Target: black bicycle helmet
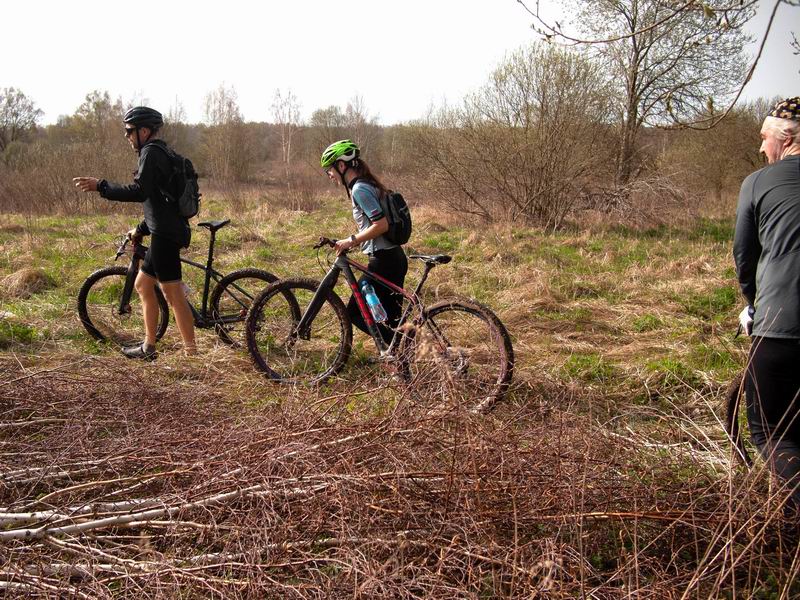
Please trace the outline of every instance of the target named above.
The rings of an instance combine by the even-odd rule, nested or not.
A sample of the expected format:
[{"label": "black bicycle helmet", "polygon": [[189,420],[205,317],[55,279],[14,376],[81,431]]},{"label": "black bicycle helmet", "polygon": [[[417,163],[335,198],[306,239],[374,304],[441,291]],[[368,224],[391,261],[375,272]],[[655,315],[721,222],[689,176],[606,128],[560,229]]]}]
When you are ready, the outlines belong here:
[{"label": "black bicycle helmet", "polygon": [[162,114],[154,109],[143,106],[138,106],[130,109],[126,112],[123,118],[124,123],[133,125],[137,127],[146,127],[154,131],[158,130],[164,123]]}]

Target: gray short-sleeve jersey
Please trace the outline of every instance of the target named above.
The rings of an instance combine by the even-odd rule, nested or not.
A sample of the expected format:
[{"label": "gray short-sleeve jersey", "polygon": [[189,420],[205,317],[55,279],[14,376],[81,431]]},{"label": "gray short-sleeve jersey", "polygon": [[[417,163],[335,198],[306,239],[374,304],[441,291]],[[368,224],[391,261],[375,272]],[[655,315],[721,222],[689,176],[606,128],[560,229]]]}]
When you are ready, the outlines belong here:
[{"label": "gray short-sleeve jersey", "polygon": [[[352,186],[351,193],[353,204],[352,212],[360,233],[374,222],[379,220],[385,216],[381,207],[378,188],[364,181],[358,181]],[[395,247],[385,236],[381,235],[362,244],[362,252],[366,254],[373,254],[375,251]]]}]

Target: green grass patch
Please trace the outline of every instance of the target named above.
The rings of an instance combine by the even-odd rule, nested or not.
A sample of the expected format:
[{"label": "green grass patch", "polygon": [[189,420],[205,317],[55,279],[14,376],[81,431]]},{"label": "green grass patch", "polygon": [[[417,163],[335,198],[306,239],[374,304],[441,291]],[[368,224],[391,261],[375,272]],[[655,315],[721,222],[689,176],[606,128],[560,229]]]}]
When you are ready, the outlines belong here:
[{"label": "green grass patch", "polygon": [[423,238],[422,243],[422,247],[430,251],[447,252],[451,252],[460,247],[462,236],[460,232],[454,231],[446,231],[438,233],[431,234]]},{"label": "green grass patch", "polygon": [[660,387],[665,387],[688,386],[694,388],[698,387],[701,382],[700,376],[695,370],[679,359],[672,357],[667,357],[650,361],[646,365],[646,369],[658,379],[660,383]]},{"label": "green grass patch", "polygon": [[35,340],[37,333],[34,327],[8,319],[4,319],[0,321],[0,348],[6,349],[14,345],[29,345]]},{"label": "green grass patch", "polygon": [[709,241],[715,243],[727,243],[732,241],[734,232],[734,222],[730,219],[701,219],[698,223],[696,227],[689,231],[689,239],[704,241]]},{"label": "green grass patch", "polygon": [[650,314],[643,314],[635,318],[632,323],[633,330],[639,333],[656,330],[661,328],[664,326],[664,322],[658,316]]},{"label": "green grass patch", "polygon": [[702,343],[694,347],[687,358],[687,362],[693,367],[700,370],[707,371],[712,371],[731,377],[742,368],[739,362],[729,351],[711,346],[704,343]]},{"label": "green grass patch", "polygon": [[562,369],[565,374],[573,379],[578,379],[588,383],[609,383],[616,373],[616,368],[605,360],[603,357],[595,353],[589,354],[573,354],[568,357]]},{"label": "green grass patch", "polygon": [[739,297],[738,292],[734,286],[730,285],[725,285],[706,292],[694,293],[690,293],[678,300],[688,314],[702,319],[717,322],[728,317],[728,312],[737,304]]}]

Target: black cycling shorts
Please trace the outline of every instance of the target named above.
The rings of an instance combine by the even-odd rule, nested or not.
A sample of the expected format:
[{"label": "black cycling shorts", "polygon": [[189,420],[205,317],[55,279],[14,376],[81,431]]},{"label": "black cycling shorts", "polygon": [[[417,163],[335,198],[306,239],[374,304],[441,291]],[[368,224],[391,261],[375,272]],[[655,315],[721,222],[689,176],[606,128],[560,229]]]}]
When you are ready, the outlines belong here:
[{"label": "black cycling shorts", "polygon": [[156,235],[151,236],[150,244],[140,269],[145,273],[157,279],[159,282],[166,283],[181,281],[182,277],[180,257],[180,252],[181,246],[169,239]]}]

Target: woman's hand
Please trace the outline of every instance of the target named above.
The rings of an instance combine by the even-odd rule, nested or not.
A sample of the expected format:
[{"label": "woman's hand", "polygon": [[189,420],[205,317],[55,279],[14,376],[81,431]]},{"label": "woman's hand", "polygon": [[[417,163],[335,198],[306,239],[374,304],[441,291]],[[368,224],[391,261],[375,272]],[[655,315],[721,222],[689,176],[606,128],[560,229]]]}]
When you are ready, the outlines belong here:
[{"label": "woman's hand", "polygon": [[355,244],[355,236],[350,236],[352,237],[340,240],[335,241],[335,248],[337,255],[340,255],[352,248]]}]

